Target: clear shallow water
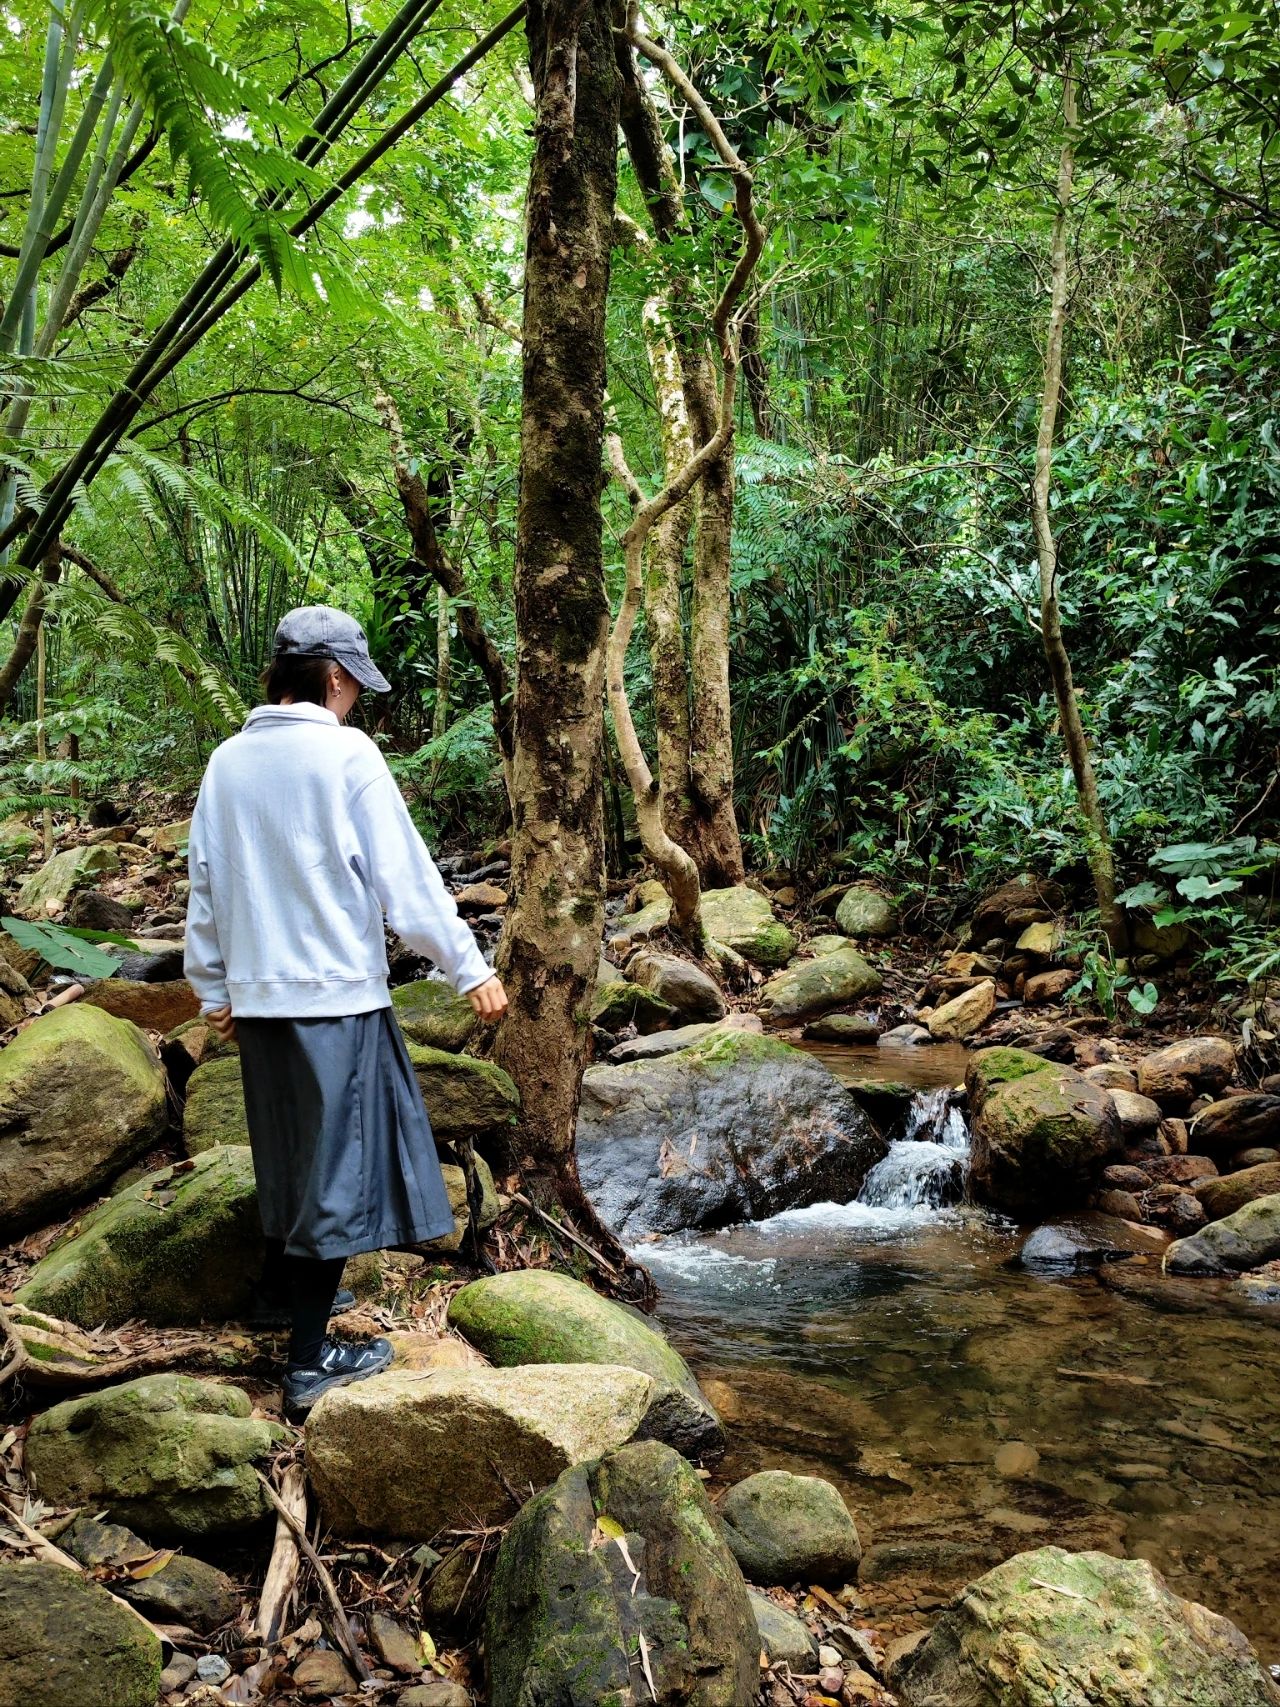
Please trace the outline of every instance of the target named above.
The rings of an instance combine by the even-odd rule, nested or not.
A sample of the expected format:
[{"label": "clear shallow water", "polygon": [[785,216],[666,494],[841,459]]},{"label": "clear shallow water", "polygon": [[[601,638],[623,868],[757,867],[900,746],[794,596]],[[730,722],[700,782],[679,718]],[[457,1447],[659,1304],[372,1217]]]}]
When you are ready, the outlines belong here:
[{"label": "clear shallow water", "polygon": [[[922,1132],[892,1149],[854,1204],[822,1204],[719,1233],[647,1244],[641,1250],[662,1290],[660,1316],[730,1421],[731,1450],[720,1474],[730,1480],[768,1466],[826,1475],[840,1485],[855,1513],[867,1554],[861,1579],[868,1614],[905,1628],[931,1614],[933,1601],[1011,1553],[1049,1543],[1149,1558],[1179,1591],[1235,1618],[1270,1662],[1280,1661],[1280,1313],[1243,1307],[1226,1283],[1194,1282],[1169,1289],[1148,1266],[1122,1264],[1123,1291],[1094,1277],[1046,1279],[1011,1266],[1022,1230],[955,1201],[955,1161],[964,1136],[937,1098],[933,1110],[942,1145]],[[1142,1288],[1180,1309],[1156,1308]]]}]

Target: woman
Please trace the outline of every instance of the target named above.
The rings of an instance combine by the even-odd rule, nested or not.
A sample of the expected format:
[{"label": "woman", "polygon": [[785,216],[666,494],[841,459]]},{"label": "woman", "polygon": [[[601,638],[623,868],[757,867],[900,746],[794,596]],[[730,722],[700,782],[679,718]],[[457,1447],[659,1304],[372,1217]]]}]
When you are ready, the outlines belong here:
[{"label": "woman", "polygon": [[184,969],[213,1028],[225,1039],[237,1038],[267,1257],[254,1316],[259,1323],[288,1318],[292,1332],[284,1388],[286,1414],[298,1421],[325,1390],[374,1375],[391,1361],[388,1342],[348,1343],[326,1337],[329,1316],[354,1301],[337,1290],[345,1258],[369,1250],[430,1240],[452,1231],[454,1223],[422,1099],[390,1006],[383,919],[416,951],[430,956],[483,1021],[496,1020],[508,1005],[505,993],[456,910],[375,743],[343,724],[363,688],[388,692],[357,622],[328,606],[292,610],[280,623],[265,684],[267,701],[212,755],[196,804],[189,841],[190,892]]}]

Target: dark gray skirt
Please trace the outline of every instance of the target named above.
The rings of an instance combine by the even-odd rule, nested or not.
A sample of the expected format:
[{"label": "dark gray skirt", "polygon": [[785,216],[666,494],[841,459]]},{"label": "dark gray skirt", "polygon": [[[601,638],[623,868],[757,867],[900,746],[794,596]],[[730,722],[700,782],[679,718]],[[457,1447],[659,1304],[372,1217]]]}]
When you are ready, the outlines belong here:
[{"label": "dark gray skirt", "polygon": [[421,1093],[391,1008],[354,1015],[308,1019],[244,1019],[237,1022],[246,1109],[263,1230],[267,1237],[283,1240],[288,1254],[330,1259],[437,1238],[453,1231],[453,1217]]}]

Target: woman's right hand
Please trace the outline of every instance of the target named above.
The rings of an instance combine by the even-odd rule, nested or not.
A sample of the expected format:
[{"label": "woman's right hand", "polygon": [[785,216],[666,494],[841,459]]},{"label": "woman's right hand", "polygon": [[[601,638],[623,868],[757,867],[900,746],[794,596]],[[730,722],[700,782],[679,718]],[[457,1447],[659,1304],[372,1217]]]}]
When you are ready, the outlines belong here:
[{"label": "woman's right hand", "polygon": [[508,998],[500,979],[495,975],[479,986],[467,992],[467,997],[476,1015],[485,1023],[493,1023],[502,1017],[508,1006]]}]

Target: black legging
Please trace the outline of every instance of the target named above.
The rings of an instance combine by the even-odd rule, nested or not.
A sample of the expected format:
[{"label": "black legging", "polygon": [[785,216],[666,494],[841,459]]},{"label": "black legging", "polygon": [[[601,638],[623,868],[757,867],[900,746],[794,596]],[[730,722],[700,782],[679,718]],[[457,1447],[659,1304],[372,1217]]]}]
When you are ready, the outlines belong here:
[{"label": "black legging", "polygon": [[289,1302],[292,1319],[288,1361],[291,1367],[308,1368],[317,1365],[345,1262],[345,1258],[319,1259],[286,1254],[284,1240],[267,1239],[260,1291],[264,1298]]}]

